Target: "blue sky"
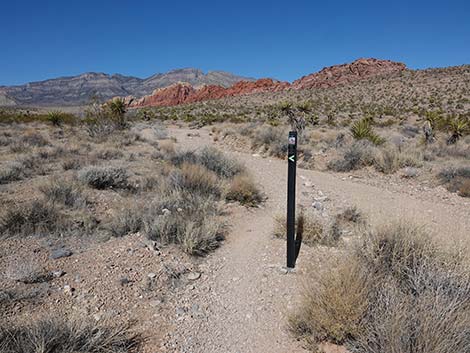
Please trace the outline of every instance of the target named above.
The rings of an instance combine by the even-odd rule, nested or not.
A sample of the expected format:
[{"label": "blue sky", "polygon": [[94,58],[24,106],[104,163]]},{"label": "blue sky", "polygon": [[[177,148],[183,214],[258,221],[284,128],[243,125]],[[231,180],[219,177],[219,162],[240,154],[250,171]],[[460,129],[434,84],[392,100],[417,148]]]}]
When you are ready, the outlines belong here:
[{"label": "blue sky", "polygon": [[120,0],[22,1],[3,1],[0,12],[0,85],[11,85],[92,71],[147,77],[155,73],[183,67],[196,67],[205,70],[222,70],[253,77],[272,77],[289,81],[331,65],[348,62],[360,57],[373,57],[402,61],[412,68],[438,67],[470,63],[470,1],[457,0],[427,1],[400,0],[384,1],[275,1],[238,0],[234,1],[124,1]]}]

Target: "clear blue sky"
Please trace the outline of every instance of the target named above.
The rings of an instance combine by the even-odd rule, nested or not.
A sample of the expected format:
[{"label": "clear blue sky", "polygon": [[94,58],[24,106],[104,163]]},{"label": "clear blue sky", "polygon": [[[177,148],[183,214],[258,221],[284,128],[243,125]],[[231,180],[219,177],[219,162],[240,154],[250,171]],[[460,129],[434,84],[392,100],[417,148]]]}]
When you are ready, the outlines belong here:
[{"label": "clear blue sky", "polygon": [[466,64],[470,64],[470,0],[417,1],[409,0],[368,1],[292,0],[286,1],[226,0],[210,1],[153,1],[89,0],[2,1],[0,13],[0,85],[10,85],[91,71],[131,75],[143,77],[181,67],[196,67],[205,70],[223,70],[252,77],[273,77],[289,81],[327,66],[351,61],[359,57],[373,57],[402,61],[412,68],[423,68]]}]

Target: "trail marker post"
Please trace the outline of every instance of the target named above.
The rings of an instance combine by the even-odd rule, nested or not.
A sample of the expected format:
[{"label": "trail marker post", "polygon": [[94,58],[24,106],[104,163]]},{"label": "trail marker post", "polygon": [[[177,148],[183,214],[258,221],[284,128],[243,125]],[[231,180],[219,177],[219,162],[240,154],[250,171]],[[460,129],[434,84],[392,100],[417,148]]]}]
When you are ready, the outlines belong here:
[{"label": "trail marker post", "polygon": [[295,198],[296,190],[296,173],[297,151],[297,131],[290,131],[288,139],[288,166],[287,211],[287,268],[294,268],[298,252],[296,251],[295,234],[295,206],[296,202]]}]

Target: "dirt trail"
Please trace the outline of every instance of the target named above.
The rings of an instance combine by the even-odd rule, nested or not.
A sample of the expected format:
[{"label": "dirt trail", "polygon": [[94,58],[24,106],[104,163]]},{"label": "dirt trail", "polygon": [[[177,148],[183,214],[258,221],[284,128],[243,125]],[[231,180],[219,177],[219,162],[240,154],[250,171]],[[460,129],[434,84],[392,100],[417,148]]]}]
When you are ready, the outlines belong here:
[{"label": "dirt trail", "polygon": [[[202,275],[191,294],[181,298],[180,303],[191,308],[191,315],[175,315],[175,330],[168,339],[165,348],[172,352],[294,352],[306,352],[288,333],[286,315],[298,301],[300,284],[308,259],[306,255],[312,249],[302,248],[295,273],[285,275],[281,269],[285,262],[285,241],[272,239],[273,216],[285,210],[287,166],[285,161],[264,158],[246,153],[225,151],[245,164],[269,199],[262,208],[253,210],[235,209],[230,220],[232,227],[229,238],[221,248],[206,258],[201,265]],[[425,225],[437,235],[449,236],[459,239],[470,236],[470,203],[464,199],[452,195],[444,199],[434,196],[432,189],[419,197],[369,185],[344,177],[316,171],[298,170],[298,203],[311,207],[313,196],[322,193],[330,199],[323,204],[327,210],[355,205],[367,215],[371,224],[376,225],[392,220],[407,219]],[[170,134],[177,138],[179,147],[192,149],[213,143],[207,130],[198,130],[199,136],[187,137],[188,131],[194,134],[195,130],[171,129]]]}]

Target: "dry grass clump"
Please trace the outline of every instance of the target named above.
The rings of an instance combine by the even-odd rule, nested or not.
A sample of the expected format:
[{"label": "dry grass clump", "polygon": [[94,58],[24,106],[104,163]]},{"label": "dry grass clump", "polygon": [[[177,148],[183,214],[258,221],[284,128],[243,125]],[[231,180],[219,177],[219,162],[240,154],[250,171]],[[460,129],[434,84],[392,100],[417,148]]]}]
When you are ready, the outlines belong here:
[{"label": "dry grass clump", "polygon": [[91,321],[66,320],[57,318],[45,318],[31,323],[18,325],[13,323],[4,323],[0,328],[0,351],[4,353],[18,353],[22,352],[35,353],[68,353],[72,352],[91,353],[127,353],[134,352],[138,345],[138,338],[134,335],[130,334],[128,328],[106,327]]},{"label": "dry grass clump", "polygon": [[197,194],[181,190],[170,190],[165,194],[160,196],[150,204],[143,217],[143,232],[151,239],[166,244],[172,243],[181,245],[183,250],[188,253],[194,255],[204,255],[218,247],[221,241],[224,237],[225,227],[224,223],[219,216],[221,212],[215,199],[207,194]]},{"label": "dry grass clump", "polygon": [[194,193],[208,196],[212,195],[218,198],[221,194],[221,189],[219,181],[216,174],[210,171],[201,165],[186,163],[182,164],[180,169],[175,170],[170,174],[169,179],[171,187],[181,190],[187,190]]},{"label": "dry grass clump", "polygon": [[85,207],[87,203],[86,197],[84,196],[83,191],[81,186],[74,182],[69,180],[61,180],[56,178],[51,180],[47,183],[43,185],[39,188],[44,195],[46,199],[54,204],[56,203],[64,205],[70,208],[78,208]]},{"label": "dry grass clump", "polygon": [[170,161],[176,166],[180,166],[185,163],[200,165],[206,168],[206,169],[215,173],[219,176],[225,178],[232,178],[236,175],[244,171],[244,167],[235,160],[227,157],[221,152],[215,148],[211,147],[205,147],[198,152],[191,151],[175,152],[169,156]]},{"label": "dry grass clump", "polygon": [[128,180],[129,176],[128,172],[122,167],[107,167],[89,166],[79,171],[78,175],[78,179],[89,186],[100,190],[113,188],[116,189],[126,189],[130,187]]},{"label": "dry grass clump", "polygon": [[325,340],[344,345],[351,351],[359,353],[396,352],[415,352],[438,353],[465,352],[470,349],[470,334],[468,330],[470,323],[470,269],[460,253],[444,251],[420,228],[402,224],[395,224],[364,235],[361,240],[346,248],[336,256],[331,256],[323,262],[321,267],[312,271],[305,287],[303,303],[298,313],[291,317],[291,327],[297,335],[313,345]]},{"label": "dry grass clump", "polygon": [[142,229],[143,225],[143,221],[145,210],[140,207],[136,206],[132,206],[117,212],[112,219],[106,226],[106,230],[108,231],[110,235],[116,237],[120,237],[124,236],[128,234],[135,233]]},{"label": "dry grass clump", "polygon": [[36,200],[29,203],[6,209],[0,216],[0,235],[5,236],[11,236],[18,235],[27,236],[31,235],[56,234],[63,230],[66,226],[66,222],[58,211],[53,205],[40,200]]},{"label": "dry grass clump", "polygon": [[[323,223],[310,211],[302,211],[296,218],[296,229],[303,228],[302,237],[302,243],[309,245],[315,245],[319,244],[323,245],[327,241]],[[287,229],[287,221],[285,215],[277,215],[274,220],[275,224],[273,235],[278,238],[286,239]],[[299,225],[302,223],[302,226]]]},{"label": "dry grass clump", "polygon": [[250,176],[243,174],[239,174],[233,178],[228,188],[226,195],[226,200],[231,201],[235,201],[239,202],[243,205],[250,206],[256,206],[261,203],[264,199],[263,195]]},{"label": "dry grass clump", "polygon": [[346,147],[341,158],[336,160],[331,160],[328,165],[329,169],[339,172],[346,172],[359,169],[368,166],[373,166],[378,171],[387,174],[393,173],[404,167],[421,167],[423,163],[423,157],[421,153],[415,150],[408,149],[404,150],[388,145],[380,147],[373,146],[370,142],[364,140],[353,143],[351,146]]}]

